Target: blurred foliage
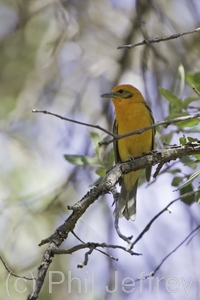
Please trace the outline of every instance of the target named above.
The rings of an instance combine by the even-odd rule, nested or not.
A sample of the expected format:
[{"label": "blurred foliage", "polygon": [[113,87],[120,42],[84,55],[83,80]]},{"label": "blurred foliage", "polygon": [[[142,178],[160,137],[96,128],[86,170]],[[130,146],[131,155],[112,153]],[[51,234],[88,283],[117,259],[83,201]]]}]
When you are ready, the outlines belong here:
[{"label": "blurred foliage", "polygon": [[91,132],[90,135],[91,140],[93,144],[94,150],[94,155],[93,157],[82,155],[73,155],[65,154],[64,156],[67,161],[75,165],[87,167],[90,166],[90,167],[94,167],[98,166],[95,172],[99,177],[94,183],[94,185],[98,184],[105,175],[108,169],[112,167],[114,163],[114,153],[113,148],[111,149],[106,146],[99,146],[99,143],[102,141],[98,133],[94,132]]},{"label": "blurred foliage", "polygon": [[[90,0],[81,1],[73,0],[30,0],[2,0],[0,6],[0,215],[1,254],[11,270],[17,274],[30,277],[30,270],[35,277],[44,249],[37,246],[41,239],[48,237],[65,219],[71,213],[66,207],[77,202],[88,190],[89,186],[101,178],[114,161],[112,147],[104,148],[97,146],[105,137],[100,131],[88,132],[87,128],[46,115],[32,114],[32,108],[45,109],[64,116],[110,129],[113,121],[113,109],[109,101],[100,98],[101,93],[109,92],[117,83],[130,83],[140,89],[152,110],[156,121],[197,113],[200,108],[199,95],[200,87],[199,32],[170,41],[137,47],[130,50],[116,50],[119,45],[134,43],[159,36],[165,36],[194,29],[200,25],[199,0],[186,1],[172,0],[168,1]],[[84,260],[84,251],[70,256],[56,256],[50,269],[64,272],[67,280],[68,270],[72,271],[72,276],[79,276],[84,283],[86,271],[90,272],[95,265],[96,283],[96,293],[79,294],[74,283],[70,297],[82,299],[105,299],[105,285],[112,285],[113,280],[112,276],[114,269],[119,271],[120,280],[127,275],[136,279],[142,270],[152,270],[163,258],[161,254],[170,252],[177,243],[177,238],[185,238],[184,233],[190,231],[199,221],[199,205],[190,203],[199,200],[199,194],[184,200],[190,207],[181,203],[171,215],[159,219],[139,245],[140,251],[144,253],[141,260],[131,258],[125,253],[117,253],[120,262],[114,262],[99,253],[95,253],[91,256],[87,270],[76,270],[77,262]],[[142,179],[138,197],[138,215],[135,224],[121,220],[122,231],[130,235],[137,235],[150,219],[171,200],[199,186],[199,154],[192,157],[180,159],[163,167],[157,179],[148,186],[148,195]],[[85,241],[93,241],[113,243],[121,243],[114,230],[111,205],[113,197],[109,196],[101,201],[96,201],[77,225],[76,234]],[[157,129],[157,148],[182,143],[186,140],[199,142],[199,118],[174,124],[166,128],[162,126]],[[197,264],[191,263],[191,248],[187,247],[181,255],[174,255],[169,264],[163,265],[160,275],[166,278],[173,269],[180,270],[182,276],[199,276],[199,270],[195,269]],[[46,281],[39,299],[62,299],[68,296],[68,288],[64,285],[57,285],[51,295],[48,291],[48,285]],[[1,263],[0,268],[0,293],[2,298],[6,299],[8,295],[5,288],[7,273]],[[14,289],[15,278],[11,277],[8,287],[12,298],[21,299],[22,295]],[[63,246],[68,248],[79,242],[71,235]],[[154,299],[147,291],[142,294],[136,288],[135,297]],[[198,243],[193,249],[193,261],[199,259]],[[190,296],[192,300],[196,298],[198,286],[194,284]],[[128,299],[128,294],[119,291],[118,298]],[[167,295],[164,286],[158,295],[163,298]],[[26,294],[32,290],[32,283],[28,283]],[[175,186],[178,190],[175,195],[173,191]],[[156,238],[165,235],[164,239]]]}]

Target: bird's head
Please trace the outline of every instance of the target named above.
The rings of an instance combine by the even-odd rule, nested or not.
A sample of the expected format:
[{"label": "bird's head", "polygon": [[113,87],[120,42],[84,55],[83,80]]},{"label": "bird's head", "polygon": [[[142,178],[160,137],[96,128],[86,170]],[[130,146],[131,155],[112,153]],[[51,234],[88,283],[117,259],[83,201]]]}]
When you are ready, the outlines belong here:
[{"label": "bird's head", "polygon": [[137,89],[131,85],[120,85],[115,87],[114,87],[110,93],[106,93],[101,95],[102,98],[107,98],[111,99],[114,103],[116,102],[120,102],[124,100],[128,100],[128,99],[135,102],[139,102],[144,101],[142,96],[138,89]]}]

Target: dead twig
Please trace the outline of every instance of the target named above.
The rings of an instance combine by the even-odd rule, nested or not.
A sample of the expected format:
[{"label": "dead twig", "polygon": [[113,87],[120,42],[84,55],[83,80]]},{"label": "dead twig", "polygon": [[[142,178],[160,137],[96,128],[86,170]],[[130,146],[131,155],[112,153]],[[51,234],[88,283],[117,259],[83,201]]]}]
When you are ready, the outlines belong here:
[{"label": "dead twig", "polygon": [[146,39],[141,42],[135,44],[123,45],[117,47],[117,49],[121,49],[125,48],[129,49],[133,48],[137,46],[146,45],[154,43],[157,43],[166,41],[178,38],[182,36],[198,32],[200,31],[200,27],[195,29],[194,30],[181,33],[174,34],[169,36],[159,37],[157,37],[153,39]]}]

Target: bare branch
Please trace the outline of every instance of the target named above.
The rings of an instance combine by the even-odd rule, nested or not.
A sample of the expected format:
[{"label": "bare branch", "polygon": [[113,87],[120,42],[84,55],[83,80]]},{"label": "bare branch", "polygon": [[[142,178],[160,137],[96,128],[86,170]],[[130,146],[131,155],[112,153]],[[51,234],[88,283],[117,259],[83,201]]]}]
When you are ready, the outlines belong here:
[{"label": "bare branch", "polygon": [[174,203],[178,201],[180,198],[180,197],[172,201],[162,210],[156,215],[153,217],[151,221],[147,224],[143,230],[135,240],[136,241],[133,241],[131,246],[133,246],[130,248],[134,248],[133,247],[143,236],[150,228],[154,221],[161,215],[166,211],[167,211],[169,206],[170,206]]},{"label": "bare branch", "polygon": [[196,189],[196,190],[183,194],[185,195],[180,195],[179,197],[172,201],[163,209],[156,215],[153,217],[151,221],[147,224],[143,230],[135,240],[135,241],[132,242],[131,249],[133,248],[133,247],[143,236],[150,228],[154,221],[162,214],[166,211],[169,211],[170,213],[169,207],[176,202],[181,199],[183,199],[187,197],[195,194],[200,191],[200,189]]},{"label": "bare branch", "polygon": [[111,193],[113,194],[115,205],[115,229],[119,237],[126,242],[127,242],[127,245],[126,250],[129,252],[131,248],[131,244],[132,244],[131,242],[132,236],[128,237],[122,234],[119,228],[119,193],[117,191],[115,186],[111,188]]},{"label": "bare branch", "polygon": [[85,259],[83,263],[79,263],[77,266],[78,268],[82,268],[87,265],[89,259],[89,255],[92,254],[93,250],[99,251],[101,253],[116,261],[118,261],[118,258],[114,258],[114,257],[99,249],[96,248],[100,247],[103,248],[107,248],[120,249],[125,251],[131,254],[132,255],[142,255],[124,247],[118,245],[114,245],[103,243],[96,243],[90,242],[86,243],[82,242],[84,243],[75,246],[69,249],[60,249],[58,248],[53,250],[53,253],[58,255],[65,254],[70,254],[77,251],[82,249],[89,248],[90,250],[85,253]]},{"label": "bare branch", "polygon": [[[115,258],[104,251],[100,250],[101,249],[96,249],[96,246],[97,248],[100,244],[101,245],[100,248],[102,245],[106,245],[104,246],[107,247],[107,245],[103,243],[104,244],[91,243],[93,244],[95,244],[95,250],[105,255],[114,260],[119,261],[117,260],[119,259]],[[72,231],[72,233],[81,243],[85,245],[90,244],[90,243],[86,243],[78,237],[74,231]]]},{"label": "bare branch", "polygon": [[111,143],[115,140],[118,140],[132,135],[139,134],[140,134],[150,129],[156,128],[157,127],[161,125],[166,125],[166,127],[170,125],[175,123],[192,119],[200,117],[200,113],[193,115],[178,117],[173,119],[162,121],[156,122],[156,123],[141,129],[126,133],[127,134],[118,135],[113,133],[98,125],[95,125],[78,121],[60,116],[60,115],[52,113],[48,111],[44,110],[39,110],[33,109],[32,112],[35,113],[42,113],[51,115],[59,118],[63,120],[78,124],[84,126],[95,128],[104,132],[113,137],[113,139],[106,141],[100,142],[98,146],[107,145]]},{"label": "bare branch", "polygon": [[14,273],[10,270],[1,256],[0,255],[0,260],[1,260],[5,268],[8,272],[8,273],[14,277],[20,278],[28,280],[35,280],[37,279],[33,277],[29,278],[31,277],[21,276]]},{"label": "bare branch", "polygon": [[89,255],[92,254],[92,253],[94,249],[95,248],[90,247],[90,250],[85,253],[85,259],[83,263],[79,263],[77,267],[80,268],[82,268],[87,265],[89,259]]},{"label": "bare branch", "polygon": [[162,121],[156,122],[156,123],[141,129],[130,132],[125,134],[119,135],[110,140],[104,141],[99,143],[99,146],[111,144],[114,140],[118,140],[132,135],[139,134],[140,134],[150,129],[156,128],[157,127],[161,125],[166,125],[166,127],[172,124],[196,118],[199,118],[200,116],[199,112],[198,114],[186,116],[178,117],[173,119]]},{"label": "bare branch", "polygon": [[147,40],[147,39],[135,44],[131,44],[127,45],[118,46],[117,49],[121,49],[125,48],[129,49],[133,48],[137,46],[146,45],[154,43],[157,43],[166,41],[178,38],[182,36],[198,32],[200,31],[200,27],[195,29],[194,30],[181,33],[174,34],[166,37],[157,37],[153,39]]},{"label": "bare branch", "polygon": [[188,246],[191,241],[192,241],[194,237],[200,234],[200,230],[194,234],[189,240],[186,245]]},{"label": "bare branch", "polygon": [[[167,259],[168,258],[182,246],[191,236],[195,232],[200,228],[200,225],[198,225],[195,229],[191,231],[189,235],[176,247],[167,255],[155,269],[155,270],[148,275],[143,277],[142,279],[147,279],[154,276],[158,271],[162,265]],[[137,282],[141,280],[141,278],[137,278],[133,281]]]},{"label": "bare branch", "polygon": [[[91,248],[91,247],[98,251],[99,249],[96,248],[105,248],[120,249],[131,254],[132,255],[136,255],[138,256],[142,254],[131,251],[128,251],[127,248],[119,245],[108,244],[104,243],[88,242],[89,243],[85,243],[77,245],[69,249],[61,249],[57,248],[53,250],[54,254],[61,255],[66,254],[70,254],[77,251],[82,249]],[[119,259],[115,258],[111,257],[113,258],[112,259],[117,260]]]},{"label": "bare branch", "polygon": [[192,84],[192,88],[200,97],[200,91],[195,87],[196,86]]},{"label": "bare branch", "polygon": [[73,206],[73,209],[71,214],[60,227],[56,229],[55,233],[46,239],[41,241],[40,245],[50,242],[43,256],[42,260],[38,269],[38,274],[34,291],[32,293],[28,298],[30,300],[36,300],[38,296],[43,285],[46,274],[56,250],[57,250],[64,240],[68,237],[69,233],[73,231],[75,227],[77,222],[80,218],[85,212],[91,204],[95,202],[100,196],[110,192],[122,176],[124,174],[151,166],[162,162],[165,163],[178,158],[189,155],[200,154],[200,142],[193,143],[189,143],[184,146],[175,146],[169,149],[165,149],[157,151],[153,151],[140,157],[138,157],[133,160],[131,160],[117,164],[116,166],[109,170],[100,183],[89,191],[84,197]]},{"label": "bare branch", "polygon": [[200,110],[200,108],[196,106],[192,106],[190,105],[189,104],[188,109],[194,109],[198,111]]},{"label": "bare branch", "polygon": [[157,266],[152,275],[155,275],[162,265],[166,260],[169,257],[175,252],[177,252],[175,251],[179,249],[177,248],[180,248],[191,236],[195,232],[200,228],[200,225],[198,225],[195,229],[191,231],[189,235],[176,247],[165,257],[164,258],[158,266]]},{"label": "bare branch", "polygon": [[54,249],[54,253],[57,254],[70,254],[76,251],[87,248],[91,248],[91,247],[97,251],[103,254],[116,261],[118,261],[118,258],[115,258],[109,254],[97,248],[101,247],[102,248],[107,248],[120,249],[130,253],[132,255],[141,255],[141,254],[134,252],[130,249],[128,249],[122,246],[109,244],[104,243],[88,242],[86,243],[77,236],[73,230],[72,233],[82,244],[77,245],[69,249],[58,249],[60,248]]},{"label": "bare branch", "polygon": [[94,125],[87,123],[82,122],[67,118],[57,114],[49,112],[49,111],[44,110],[40,110],[32,109],[32,112],[35,113],[41,113],[51,115],[59,118],[66,121],[81,125],[88,127],[95,128],[100,130],[114,137],[116,137],[118,136],[113,133],[109,131],[98,125]]},{"label": "bare branch", "polygon": [[156,178],[158,175],[160,171],[164,164],[165,163],[160,162],[162,163],[159,163],[154,174],[153,173],[153,178]]}]

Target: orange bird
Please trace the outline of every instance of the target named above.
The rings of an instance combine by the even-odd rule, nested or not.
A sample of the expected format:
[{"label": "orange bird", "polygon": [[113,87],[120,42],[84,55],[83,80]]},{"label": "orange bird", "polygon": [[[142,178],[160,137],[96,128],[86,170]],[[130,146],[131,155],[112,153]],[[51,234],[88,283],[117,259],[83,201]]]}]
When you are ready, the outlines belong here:
[{"label": "orange bird", "polygon": [[[148,106],[139,90],[130,85],[120,85],[113,88],[112,92],[101,95],[102,98],[110,98],[114,104],[116,117],[113,128],[113,132],[119,134],[119,135],[134,131],[152,125],[154,121],[151,110]],[[142,133],[134,135],[114,141],[114,148],[115,162],[124,161],[128,160],[131,157],[135,157],[140,156],[152,150],[154,146],[154,129],[150,129]],[[123,176],[123,178],[120,182],[121,188],[121,192],[119,196],[119,217],[125,216],[126,220],[135,220],[136,212],[136,197],[138,181],[141,171],[140,169],[129,173]],[[146,180],[149,182],[151,174],[151,167],[146,167]]]}]

